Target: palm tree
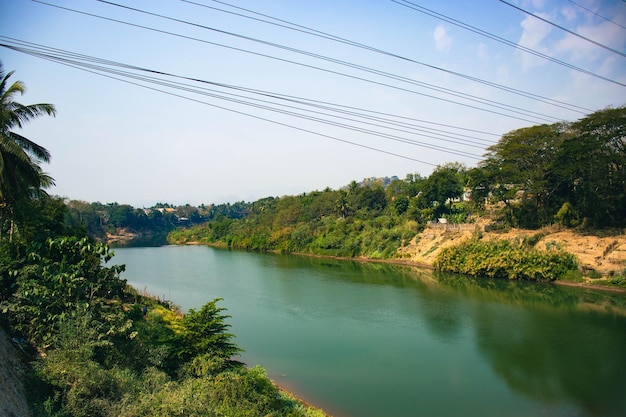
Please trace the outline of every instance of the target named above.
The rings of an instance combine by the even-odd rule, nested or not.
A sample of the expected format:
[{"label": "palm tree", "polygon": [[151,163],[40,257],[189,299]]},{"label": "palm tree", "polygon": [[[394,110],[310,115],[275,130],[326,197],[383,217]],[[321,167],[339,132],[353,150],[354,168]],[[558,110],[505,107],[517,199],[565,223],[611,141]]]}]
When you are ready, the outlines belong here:
[{"label": "palm tree", "polygon": [[22,128],[24,124],[37,117],[44,115],[54,116],[56,112],[54,106],[50,104],[41,104],[23,105],[13,100],[18,93],[22,95],[25,91],[25,85],[20,81],[16,81],[10,84],[9,79],[13,74],[13,70],[6,75],[0,62],[0,234],[7,213],[10,221],[10,238],[12,239],[14,225],[15,209],[20,201],[34,197],[42,193],[44,189],[54,184],[53,179],[42,171],[39,163],[50,161],[50,154],[46,149],[12,130],[16,128]]}]

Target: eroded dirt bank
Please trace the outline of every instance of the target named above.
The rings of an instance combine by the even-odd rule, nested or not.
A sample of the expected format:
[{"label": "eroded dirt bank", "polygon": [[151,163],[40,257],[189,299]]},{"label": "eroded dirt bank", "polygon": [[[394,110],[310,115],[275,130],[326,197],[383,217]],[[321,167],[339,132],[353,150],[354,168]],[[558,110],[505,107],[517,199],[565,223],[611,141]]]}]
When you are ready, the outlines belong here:
[{"label": "eroded dirt bank", "polygon": [[571,230],[564,230],[555,227],[538,230],[530,230],[512,229],[505,232],[484,232],[484,225],[480,224],[472,225],[453,225],[438,224],[429,226],[400,251],[403,258],[412,263],[424,265],[432,265],[440,250],[448,246],[455,245],[480,233],[483,239],[503,239],[518,240],[531,239],[537,241],[536,248],[543,249],[554,247],[559,248],[573,254],[577,259],[581,270],[587,283],[595,282],[606,279],[612,275],[624,275],[626,268],[626,233],[607,234],[606,236],[588,234]]}]

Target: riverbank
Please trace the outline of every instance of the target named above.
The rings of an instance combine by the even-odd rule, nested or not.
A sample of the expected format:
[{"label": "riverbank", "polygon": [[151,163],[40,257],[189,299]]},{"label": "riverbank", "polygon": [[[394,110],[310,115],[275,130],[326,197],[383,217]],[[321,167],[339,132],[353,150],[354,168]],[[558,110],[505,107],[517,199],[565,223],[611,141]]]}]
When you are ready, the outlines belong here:
[{"label": "riverbank", "polygon": [[[386,259],[353,258],[345,257],[325,256],[312,254],[300,253],[294,253],[294,255],[338,260],[347,261],[381,263],[396,265],[400,265],[412,267],[434,270],[434,265],[398,259]],[[552,281],[552,283],[559,285],[588,289],[614,292],[626,294],[626,288],[622,287],[614,286],[610,284],[602,285],[594,284],[594,281],[606,282],[607,278],[602,278],[594,279],[587,277],[583,277],[583,282],[578,282],[559,280]]]},{"label": "riverbank", "polygon": [[[351,257],[331,256],[297,252],[292,254],[301,256],[361,262],[372,262],[401,265],[430,269],[434,269],[433,263],[441,250],[447,247],[459,244],[465,240],[475,237],[478,232],[483,240],[505,239],[515,241],[535,241],[534,247],[541,249],[558,248],[574,255],[578,263],[581,274],[580,281],[555,280],[554,284],[587,289],[626,293],[626,288],[611,284],[609,280],[613,277],[626,275],[626,234],[622,233],[609,234],[605,236],[594,235],[556,227],[546,228],[538,230],[511,229],[505,232],[484,232],[484,225],[444,225],[430,225],[422,232],[418,234],[405,246],[399,249],[397,258],[385,259],[377,259],[362,257]],[[225,245],[196,242],[187,242],[188,245],[203,245],[225,249]]]},{"label": "riverbank", "polygon": [[576,259],[581,275],[580,281],[555,280],[555,284],[598,290],[626,293],[626,288],[609,284],[611,277],[626,276],[626,234],[623,230],[610,233],[606,231],[604,235],[587,233],[559,227],[548,227],[537,230],[511,229],[506,231],[486,232],[483,224],[477,224],[474,228],[440,224],[428,226],[422,233],[415,236],[409,244],[399,250],[399,255],[409,262],[421,267],[431,267],[441,250],[447,247],[456,245],[479,234],[482,240],[507,240],[519,242],[533,242],[533,247],[543,250],[556,248],[572,254]]}]

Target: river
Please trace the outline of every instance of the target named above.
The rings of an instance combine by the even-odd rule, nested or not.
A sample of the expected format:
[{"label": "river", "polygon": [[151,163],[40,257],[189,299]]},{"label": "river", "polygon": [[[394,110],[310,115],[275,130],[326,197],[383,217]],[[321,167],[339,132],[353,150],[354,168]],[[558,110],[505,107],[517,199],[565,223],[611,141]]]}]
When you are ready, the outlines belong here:
[{"label": "river", "polygon": [[198,308],[211,299],[222,298],[218,305],[225,308],[237,345],[245,350],[241,359],[249,365],[259,364],[266,368],[270,377],[302,398],[337,417],[494,416],[626,416],[626,295],[545,284],[481,280],[404,266],[223,250],[199,246],[165,246],[146,248],[117,248],[112,263],[128,266],[123,276],[134,287],[172,301],[185,310]]}]

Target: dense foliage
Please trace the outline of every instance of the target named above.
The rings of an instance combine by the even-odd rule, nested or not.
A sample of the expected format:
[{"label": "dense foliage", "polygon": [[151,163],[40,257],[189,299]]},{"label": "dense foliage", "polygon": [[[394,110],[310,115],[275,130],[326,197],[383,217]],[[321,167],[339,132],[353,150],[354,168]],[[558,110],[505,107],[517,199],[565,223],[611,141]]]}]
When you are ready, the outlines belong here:
[{"label": "dense foliage", "polygon": [[524,242],[514,242],[507,240],[484,241],[478,238],[474,238],[457,245],[445,248],[440,251],[434,265],[441,270],[469,275],[493,278],[537,280],[542,281],[549,281],[558,279],[575,270],[577,265],[573,256],[555,247],[548,250],[539,250],[531,247]]},{"label": "dense foliage", "polygon": [[23,95],[26,86],[20,81],[10,82],[13,72],[5,74],[0,62],[0,237],[8,231],[10,241],[12,241],[22,209],[29,204],[31,198],[45,194],[42,190],[53,184],[53,180],[41,170],[40,162],[48,162],[50,157],[49,151],[16,132],[20,128],[33,119],[43,115],[55,115],[55,107],[47,103],[24,105],[14,100],[17,94]]},{"label": "dense foliage", "polygon": [[139,295],[121,279],[122,266],[106,266],[113,255],[105,245],[80,236],[55,236],[40,240],[34,239],[26,246],[19,246],[4,239],[1,243],[0,271],[2,275],[1,318],[19,342],[25,355],[34,361],[28,388],[35,416],[170,416],[251,415],[302,416],[323,414],[306,408],[277,389],[260,368],[248,369],[234,358],[239,351],[228,331],[227,317],[214,300],[184,315],[157,300]]},{"label": "dense foliage", "polygon": [[531,230],[557,221],[568,227],[579,225],[596,228],[622,227],[626,226],[626,212],[623,208],[626,201],[626,107],[598,111],[574,123],[562,123],[529,127],[506,133],[498,143],[490,148],[485,160],[475,169],[471,171],[469,184],[475,197],[482,196],[503,206],[502,219],[506,224]]},{"label": "dense foliage", "polygon": [[147,242],[164,243],[166,234],[175,229],[201,224],[219,217],[224,216],[235,219],[243,217],[248,214],[248,203],[240,202],[206,206],[204,204],[197,207],[188,204],[176,206],[166,203],[158,203],[148,208],[136,208],[130,205],[114,203],[103,204],[99,202],[90,203],[78,200],[66,200],[66,224],[84,231],[90,236],[100,241],[107,241],[107,235],[116,235],[122,232],[134,234],[143,238],[142,240]]},{"label": "dense foliage", "polygon": [[[464,170],[462,166],[445,166],[437,170],[430,180],[409,174],[404,181],[397,178],[369,179],[359,184],[355,182],[340,190],[327,189],[294,196],[264,198],[248,205],[247,214],[241,218],[234,218],[223,215],[198,227],[176,230],[168,236],[169,241],[175,243],[197,242],[251,250],[272,250],[284,252],[296,252],[335,256],[356,257],[360,256],[376,259],[395,257],[398,247],[409,242],[421,229],[420,224],[441,217],[458,222],[466,220],[470,212],[469,204],[451,201],[462,194],[461,182]],[[447,187],[440,184],[453,177],[454,187]]]},{"label": "dense foliage", "polygon": [[[234,358],[240,350],[233,342],[223,310],[217,306],[218,300],[209,301],[201,309],[182,314],[166,303],[137,294],[121,277],[124,266],[106,266],[114,255],[107,246],[86,235],[92,231],[89,211],[98,205],[84,205],[82,211],[58,198],[50,197],[41,189],[52,181],[42,173],[39,163],[48,159],[47,151],[10,130],[38,114],[54,112],[50,105],[23,106],[10,100],[13,93],[24,91],[21,82],[7,88],[7,79],[0,70],[0,230],[0,324],[8,330],[30,368],[27,388],[34,415],[54,417],[143,416],[323,416],[321,412],[304,406],[278,389],[259,367],[248,369]],[[139,217],[133,208],[111,205],[109,221],[117,227],[128,226]]]},{"label": "dense foliage", "polygon": [[178,229],[169,235],[169,241],[175,243],[197,242],[251,250],[270,250],[350,257],[389,258],[396,256],[398,248],[407,242],[429,222],[466,223],[479,216],[493,219],[492,229],[506,229],[512,227],[535,229],[555,224],[567,227],[592,228],[620,228],[626,226],[626,148],[625,143],[626,107],[598,111],[574,123],[560,123],[523,128],[505,134],[497,144],[491,146],[479,166],[468,170],[462,164],[452,163],[437,167],[427,179],[412,173],[403,180],[396,178],[372,179],[359,183],[354,182],[339,190],[328,189],[294,196],[268,197],[249,204],[236,216],[221,214],[202,225],[184,230]]}]

